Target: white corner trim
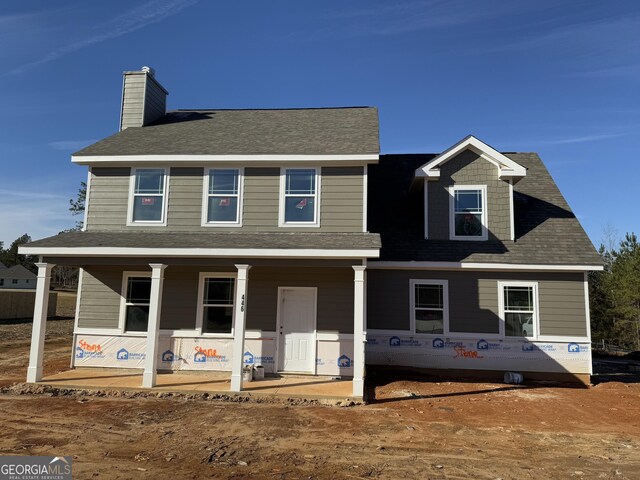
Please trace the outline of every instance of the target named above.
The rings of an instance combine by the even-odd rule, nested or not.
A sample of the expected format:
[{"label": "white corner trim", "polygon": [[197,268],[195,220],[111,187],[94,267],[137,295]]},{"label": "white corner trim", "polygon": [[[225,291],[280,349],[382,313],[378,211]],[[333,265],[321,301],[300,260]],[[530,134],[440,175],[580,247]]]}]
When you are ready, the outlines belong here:
[{"label": "white corner trim", "polygon": [[511,234],[510,237],[511,241],[515,241],[515,220],[514,201],[513,178],[510,178],[508,183],[509,187],[509,191],[510,213],[510,230]]},{"label": "white corner trim", "polygon": [[491,263],[453,262],[406,261],[380,261],[370,260],[367,265],[369,269],[406,269],[429,270],[502,270],[525,271],[561,271],[574,272],[597,271],[603,270],[603,266],[589,265],[552,265],[530,264]]},{"label": "white corner trim", "polygon": [[89,256],[102,257],[136,257],[143,256],[184,257],[233,257],[256,258],[267,257],[280,258],[379,258],[380,249],[341,249],[337,250],[325,249],[267,249],[253,248],[249,249],[219,248],[143,248],[109,247],[32,247],[24,246],[19,249],[21,254],[32,255],[75,257]]},{"label": "white corner trim", "polygon": [[429,238],[429,230],[428,199],[428,182],[426,177],[423,181],[424,187],[424,206],[423,204],[424,210],[424,238],[427,239]]},{"label": "white corner trim", "polygon": [[89,165],[87,176],[86,188],[85,197],[85,202],[83,220],[83,225],[81,231],[86,231],[87,227],[88,215],[89,204],[91,185],[92,173],[92,169]]},{"label": "white corner trim", "polygon": [[363,231],[364,233],[368,232],[368,164],[365,164],[363,168]]},{"label": "white corner trim", "polygon": [[[76,304],[75,312],[74,327],[74,333],[78,329],[79,323],[80,307],[81,303],[82,291],[82,287],[84,268],[80,267],[78,277],[78,284]],[[72,357],[75,358],[75,356]]]},{"label": "white corner trim", "polygon": [[522,166],[507,157],[473,136],[469,135],[461,140],[427,163],[416,169],[414,176],[437,180],[440,175],[439,167],[456,156],[463,151],[468,149],[473,151],[487,160],[495,164],[498,168],[498,178],[509,177],[522,177],[526,176],[526,169]]},{"label": "white corner trim", "polygon": [[342,163],[353,162],[359,162],[378,163],[380,154],[356,154],[332,155],[263,154],[258,155],[107,155],[81,156],[75,155],[71,157],[73,163],[84,165],[107,163],[145,163],[178,162],[206,163],[211,162],[256,162],[260,163],[267,162],[300,162],[304,163],[311,162],[338,162]]}]

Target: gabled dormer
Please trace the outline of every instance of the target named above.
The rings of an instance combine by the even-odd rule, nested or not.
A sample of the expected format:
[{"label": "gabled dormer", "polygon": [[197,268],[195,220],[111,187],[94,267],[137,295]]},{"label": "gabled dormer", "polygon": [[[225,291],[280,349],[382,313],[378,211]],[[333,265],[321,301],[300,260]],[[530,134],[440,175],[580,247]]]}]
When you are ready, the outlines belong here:
[{"label": "gabled dormer", "polygon": [[424,182],[425,238],[440,240],[483,241],[511,241],[515,239],[513,197],[513,186],[517,181],[526,176],[526,169],[508,157],[473,136],[469,135],[425,164],[415,170],[415,180]]}]

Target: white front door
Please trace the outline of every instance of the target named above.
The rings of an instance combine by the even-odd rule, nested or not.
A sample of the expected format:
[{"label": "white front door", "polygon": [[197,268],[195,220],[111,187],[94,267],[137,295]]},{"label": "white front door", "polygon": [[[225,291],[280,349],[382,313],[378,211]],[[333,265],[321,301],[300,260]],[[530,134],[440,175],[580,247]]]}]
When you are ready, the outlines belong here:
[{"label": "white front door", "polygon": [[278,335],[279,339],[278,370],[288,372],[298,372],[313,373],[315,360],[316,297],[316,288],[286,288],[282,287],[280,291],[280,318]]}]

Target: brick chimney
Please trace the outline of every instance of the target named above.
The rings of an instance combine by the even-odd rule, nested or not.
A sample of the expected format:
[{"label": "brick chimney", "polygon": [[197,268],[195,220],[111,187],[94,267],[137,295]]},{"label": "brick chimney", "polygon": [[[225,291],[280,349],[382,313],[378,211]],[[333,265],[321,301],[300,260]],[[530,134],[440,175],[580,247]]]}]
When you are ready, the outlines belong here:
[{"label": "brick chimney", "polygon": [[130,127],[138,127],[145,126],[155,121],[165,115],[166,111],[166,98],[168,93],[155,78],[155,71],[152,67],[143,66],[140,71],[125,71],[123,81],[122,101],[120,121],[120,131]]}]

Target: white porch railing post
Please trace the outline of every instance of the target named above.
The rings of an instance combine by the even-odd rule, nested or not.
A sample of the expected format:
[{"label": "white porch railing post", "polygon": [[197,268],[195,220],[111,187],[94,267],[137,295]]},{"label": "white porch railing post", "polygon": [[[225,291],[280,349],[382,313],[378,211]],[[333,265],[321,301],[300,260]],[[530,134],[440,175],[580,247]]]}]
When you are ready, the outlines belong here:
[{"label": "white porch railing post", "polygon": [[159,332],[164,276],[164,271],[167,266],[166,264],[149,264],[152,269],[150,299],[148,320],[147,341],[142,386],[145,388],[153,388],[156,384]]},{"label": "white porch railing post", "polygon": [[54,265],[47,263],[36,263],[38,270],[33,321],[32,336],[30,350],[29,364],[27,372],[27,382],[32,383],[41,381],[43,369],[43,356],[49,298],[51,271]]},{"label": "white porch railing post", "polygon": [[354,272],[354,335],[353,346],[354,350],[353,357],[353,397],[364,397],[365,358],[365,346],[366,342],[365,319],[365,306],[366,266],[353,266]]},{"label": "white porch railing post", "polygon": [[230,391],[239,393],[242,389],[242,372],[244,361],[245,329],[246,323],[247,288],[248,286],[248,271],[252,266],[244,264],[235,265],[238,271],[236,283],[234,306],[235,304],[233,353],[231,383]]}]

